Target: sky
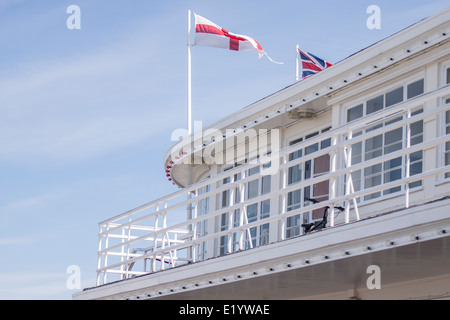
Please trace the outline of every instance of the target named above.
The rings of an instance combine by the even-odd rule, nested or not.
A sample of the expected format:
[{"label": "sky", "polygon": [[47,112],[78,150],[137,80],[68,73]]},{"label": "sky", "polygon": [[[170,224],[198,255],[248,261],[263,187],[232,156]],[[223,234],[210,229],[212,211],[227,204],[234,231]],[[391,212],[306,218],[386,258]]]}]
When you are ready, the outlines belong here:
[{"label": "sky", "polygon": [[[281,0],[273,1],[227,0],[169,1],[137,0],[58,0],[0,0],[0,299],[55,300],[71,299],[74,293],[95,285],[97,261],[98,222],[179,190],[166,179],[162,157],[172,144],[171,135],[174,130],[187,127],[187,11],[191,10],[232,32],[249,36],[257,40],[272,59],[285,64],[275,64],[253,52],[239,52],[207,47],[192,47],[192,118],[207,126],[295,82],[295,45],[334,64],[364,48],[448,7],[448,0],[356,0],[326,1]],[[371,4],[380,7],[381,29],[369,29],[365,23],[370,16],[366,11]],[[76,4],[80,9],[80,29],[69,29],[67,23],[73,13],[66,8]],[[80,272],[81,290],[68,285],[73,265]]]}]

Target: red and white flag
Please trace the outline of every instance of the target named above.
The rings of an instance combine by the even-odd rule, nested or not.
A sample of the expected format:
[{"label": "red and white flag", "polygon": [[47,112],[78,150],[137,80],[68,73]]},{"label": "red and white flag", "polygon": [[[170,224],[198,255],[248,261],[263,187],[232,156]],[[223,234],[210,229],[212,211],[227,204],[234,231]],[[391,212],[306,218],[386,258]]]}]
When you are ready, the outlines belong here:
[{"label": "red and white flag", "polygon": [[266,53],[258,42],[249,36],[232,33],[207,19],[194,13],[195,19],[195,29],[196,33],[195,38],[194,45],[214,47],[238,51],[257,51],[259,57],[266,55],[269,60],[275,63],[281,64],[281,63],[273,61]]}]

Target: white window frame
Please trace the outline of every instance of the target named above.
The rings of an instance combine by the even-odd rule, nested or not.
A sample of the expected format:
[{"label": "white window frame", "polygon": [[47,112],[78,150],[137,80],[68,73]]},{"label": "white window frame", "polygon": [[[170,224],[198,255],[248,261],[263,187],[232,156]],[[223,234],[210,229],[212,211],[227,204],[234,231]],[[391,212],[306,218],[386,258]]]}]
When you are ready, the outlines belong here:
[{"label": "white window frame", "polygon": [[[342,123],[350,123],[354,121],[347,122],[348,115],[348,110],[361,104],[363,105],[363,117],[367,115],[367,101],[368,101],[377,97],[383,95],[384,99],[384,103],[383,108],[370,114],[383,112],[386,108],[385,104],[386,102],[386,94],[403,86],[403,101],[407,101],[408,87],[411,84],[424,79],[424,93],[425,91],[425,76],[423,72],[409,76],[401,82],[391,82],[388,86],[384,86],[380,89],[373,93],[353,100],[347,103],[343,104]],[[380,195],[370,199],[366,199],[367,197],[357,199],[359,204],[362,205],[368,204],[382,200],[388,199],[400,195],[405,187],[403,185],[400,190],[385,194],[385,192],[380,192]],[[384,182],[384,175],[391,169],[385,170],[384,167],[384,163],[380,163],[382,167],[380,172],[382,185]],[[365,180],[364,171],[360,171],[360,186],[363,190],[365,187],[364,178]],[[403,127],[402,134],[402,146],[405,147],[406,139],[406,127]],[[362,161],[364,161],[365,146],[366,140],[362,142],[361,151]],[[403,169],[406,164],[405,161],[405,157],[402,157],[400,166],[402,176],[403,178]],[[423,182],[420,185],[410,189],[410,192],[421,190],[423,187]],[[396,114],[389,117],[393,119],[396,117],[405,117],[405,114]],[[369,125],[371,126],[379,123],[384,125],[385,120],[380,120]],[[383,149],[387,146],[384,143],[384,133],[382,137],[383,140],[381,148]],[[423,106],[417,106],[412,112],[415,110],[423,109]],[[422,172],[423,170],[423,153],[422,155]]]},{"label": "white window frame", "polygon": [[[450,59],[441,64],[441,86],[444,86],[450,83],[450,79],[447,79],[447,70],[450,69]],[[440,114],[440,126],[439,135],[446,135],[446,128],[450,126],[450,123],[446,124],[446,112],[450,112],[449,110]],[[439,165],[444,166],[446,165],[445,157],[445,153],[450,152],[450,150],[446,150],[446,143],[442,143],[440,151],[438,157]],[[437,183],[446,183],[450,182],[450,173],[441,174]],[[440,105],[442,106],[446,104],[446,100],[450,100],[450,95],[441,98]]]},{"label": "white window frame", "polygon": [[[291,238],[302,234],[301,225],[303,223],[308,223],[313,221],[312,214],[312,212],[305,212],[305,213],[293,216],[286,219],[286,225],[285,238]],[[307,188],[311,191],[313,186],[301,188],[290,192],[286,195],[286,210],[294,210],[303,204],[308,206],[309,202],[305,203],[305,189]],[[291,137],[287,141],[287,145],[294,145],[293,142],[297,140],[302,139],[299,143],[302,143],[309,140],[307,137],[313,138],[318,136],[322,133],[331,130],[331,125],[328,124],[323,126],[320,130],[313,130]],[[304,177],[306,170],[306,162],[299,164],[301,177],[298,181],[288,184],[290,168],[293,168],[294,166],[288,168],[286,174],[288,175],[286,183],[290,186],[300,182],[314,177],[314,158],[309,161],[311,168],[308,170],[311,172],[311,176],[307,178]],[[300,202],[294,204],[288,205],[289,196],[300,189]],[[318,142],[318,150],[322,149],[320,144],[328,139]],[[302,148],[302,156],[306,156],[305,148]],[[288,221],[295,221],[288,228]],[[315,219],[314,221],[318,221],[323,219]],[[297,159],[295,158],[291,160]]]}]

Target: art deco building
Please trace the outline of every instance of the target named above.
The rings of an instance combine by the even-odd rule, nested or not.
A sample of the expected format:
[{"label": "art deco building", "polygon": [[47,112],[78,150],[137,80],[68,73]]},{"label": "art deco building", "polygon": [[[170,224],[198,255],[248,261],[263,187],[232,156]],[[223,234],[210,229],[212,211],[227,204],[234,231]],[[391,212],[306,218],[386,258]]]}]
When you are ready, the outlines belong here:
[{"label": "art deco building", "polygon": [[176,192],[99,223],[97,285],[75,294],[74,299],[415,299],[442,299],[450,296],[450,9],[446,9],[364,49],[307,79],[297,82],[193,134],[189,144],[169,146],[164,159],[164,167],[170,180],[182,188]]}]

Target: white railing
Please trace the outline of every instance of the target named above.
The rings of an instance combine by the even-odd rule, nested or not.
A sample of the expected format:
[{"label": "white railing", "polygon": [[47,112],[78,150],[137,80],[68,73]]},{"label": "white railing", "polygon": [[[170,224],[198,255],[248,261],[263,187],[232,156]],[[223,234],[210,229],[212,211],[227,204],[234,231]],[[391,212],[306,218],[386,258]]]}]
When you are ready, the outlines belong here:
[{"label": "white railing", "polygon": [[[439,128],[440,124],[436,119],[450,109],[450,105],[439,102],[436,106],[435,101],[443,101],[442,97],[450,93],[449,85],[378,112],[282,150],[278,154],[280,162],[277,174],[271,177],[279,182],[278,188],[267,193],[247,199],[246,194],[249,182],[262,178],[260,173],[248,175],[249,169],[263,165],[260,163],[242,165],[164,197],[99,223],[99,236],[97,285],[162,270],[221,255],[218,249],[220,243],[226,252],[249,249],[256,245],[251,231],[269,223],[271,242],[287,239],[288,219],[300,215],[302,223],[316,209],[330,208],[326,228],[360,219],[360,208],[365,204],[364,196],[400,187],[400,191],[388,195],[402,198],[403,207],[411,206],[410,183],[450,173],[450,167],[436,160],[431,168],[429,162],[420,173],[410,174],[410,155],[417,151],[438,153],[446,142],[450,141],[450,135],[440,134],[430,135],[430,130],[424,131],[422,142],[410,145],[411,125],[422,120],[424,124],[434,120]],[[405,133],[402,137],[404,148],[352,165],[352,145],[398,128],[403,128]],[[402,178],[375,186],[355,190],[352,181],[352,173],[400,157],[404,159],[401,166]],[[330,155],[330,170],[324,174],[288,185],[288,169],[324,155]],[[294,210],[287,210],[287,198],[291,192],[313,186],[324,181],[329,181],[328,200],[315,204],[302,200]],[[271,199],[270,215],[248,222],[247,209],[250,205]],[[289,162],[289,154],[330,138],[330,146]],[[402,120],[385,125],[377,129],[354,136],[354,134],[370,124],[401,116]],[[434,103],[433,108],[424,108],[422,112],[411,117],[412,110],[427,103]],[[225,208],[219,207],[220,199],[226,191],[230,200]],[[339,217],[335,207],[343,208],[344,214]],[[113,280],[107,279],[107,274],[117,274]],[[234,202],[236,191],[240,194],[238,202]],[[300,236],[306,232],[298,225]],[[220,218],[227,222],[220,226]],[[192,219],[186,219],[188,210]],[[225,179],[229,179],[227,184],[222,183]],[[384,200],[383,196],[376,200]]]}]

